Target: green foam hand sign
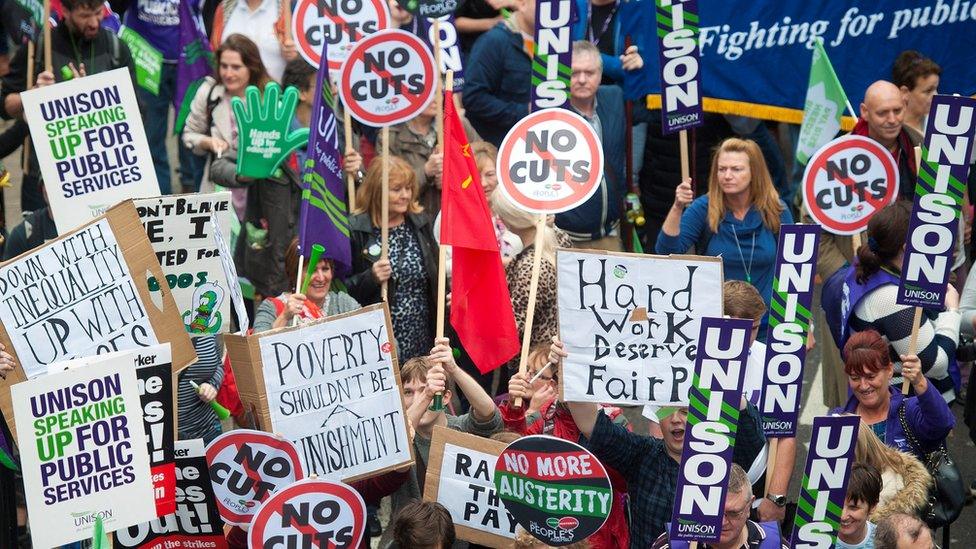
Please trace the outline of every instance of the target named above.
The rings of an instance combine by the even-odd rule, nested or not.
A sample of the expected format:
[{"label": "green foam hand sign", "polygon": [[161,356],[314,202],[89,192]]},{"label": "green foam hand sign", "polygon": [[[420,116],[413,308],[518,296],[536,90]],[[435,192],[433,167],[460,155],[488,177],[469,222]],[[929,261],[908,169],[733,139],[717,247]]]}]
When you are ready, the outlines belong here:
[{"label": "green foam hand sign", "polygon": [[281,163],[295,150],[307,144],[309,133],[309,128],[302,128],[292,131],[291,126],[299,94],[297,89],[293,87],[286,88],[282,97],[280,85],[273,82],[266,85],[263,98],[256,86],[248,86],[245,91],[245,101],[238,97],[232,97],[231,104],[237,121],[239,140],[236,171],[238,175],[256,179],[269,178],[275,173]]}]

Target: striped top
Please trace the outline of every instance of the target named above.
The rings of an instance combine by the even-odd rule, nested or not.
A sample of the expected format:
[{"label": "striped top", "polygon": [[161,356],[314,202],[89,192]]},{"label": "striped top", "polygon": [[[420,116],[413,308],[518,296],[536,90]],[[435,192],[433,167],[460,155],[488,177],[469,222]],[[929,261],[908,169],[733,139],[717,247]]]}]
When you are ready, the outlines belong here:
[{"label": "striped top", "polygon": [[215,413],[208,403],[203,402],[198,396],[197,392],[189,382],[193,381],[199,384],[208,383],[219,391],[224,375],[224,371],[215,335],[191,338],[199,360],[179,373],[177,391],[178,423],[179,439],[204,438],[207,442],[220,433],[220,425]]}]

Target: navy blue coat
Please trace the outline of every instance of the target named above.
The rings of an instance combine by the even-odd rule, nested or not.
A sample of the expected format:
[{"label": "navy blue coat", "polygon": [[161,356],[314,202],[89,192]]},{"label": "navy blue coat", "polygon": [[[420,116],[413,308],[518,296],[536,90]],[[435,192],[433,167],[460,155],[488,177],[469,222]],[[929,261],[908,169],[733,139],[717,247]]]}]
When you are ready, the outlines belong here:
[{"label": "navy blue coat", "polygon": [[483,139],[499,147],[507,132],[521,119],[529,114],[531,61],[523,49],[521,36],[510,31],[502,22],[480,36],[475,43],[465,65],[465,83],[462,98],[466,118]]}]

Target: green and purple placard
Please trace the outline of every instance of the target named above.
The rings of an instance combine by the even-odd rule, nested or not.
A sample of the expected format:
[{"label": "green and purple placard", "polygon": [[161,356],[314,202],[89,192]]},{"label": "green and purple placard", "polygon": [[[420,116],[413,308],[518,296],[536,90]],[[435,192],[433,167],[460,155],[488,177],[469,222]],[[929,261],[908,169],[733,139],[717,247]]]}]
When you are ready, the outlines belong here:
[{"label": "green and purple placard", "polygon": [[781,226],[771,298],[762,391],[758,407],[762,417],[763,430],[768,437],[795,437],[797,427],[807,338],[812,316],[812,306],[818,249],[821,226],[812,224],[791,224]]},{"label": "green and purple placard", "polygon": [[537,0],[536,6],[534,39],[535,43],[535,52],[532,59],[530,112],[548,108],[569,108],[572,55],[572,45],[571,30],[573,1],[569,0]]},{"label": "green and purple placard", "polygon": [[700,50],[698,41],[699,21],[698,0],[655,0],[661,79],[662,101],[662,130],[665,135],[702,125],[704,121],[700,81]]},{"label": "green and purple placard", "polygon": [[933,98],[928,120],[915,191],[915,197],[903,261],[897,299],[897,304],[942,310],[953,260],[962,202],[966,191],[972,143],[976,129],[976,100],[965,97],[938,95]]},{"label": "green and purple placard", "polygon": [[814,417],[811,442],[800,490],[790,547],[833,547],[838,533],[857,439],[860,417],[855,415]]},{"label": "green and purple placard", "polygon": [[730,470],[739,419],[745,368],[749,350],[752,321],[741,319],[705,317],[701,322],[699,341],[692,386],[689,390],[689,403],[687,424],[669,534],[671,540],[712,543],[720,539]]},{"label": "green and purple placard", "polygon": [[580,542],[601,528],[609,515],[613,499],[612,488],[605,468],[593,454],[578,444],[550,436],[536,435],[521,438],[513,442],[498,456],[493,479],[497,493],[508,511],[521,526],[533,536],[550,546],[564,546]]}]

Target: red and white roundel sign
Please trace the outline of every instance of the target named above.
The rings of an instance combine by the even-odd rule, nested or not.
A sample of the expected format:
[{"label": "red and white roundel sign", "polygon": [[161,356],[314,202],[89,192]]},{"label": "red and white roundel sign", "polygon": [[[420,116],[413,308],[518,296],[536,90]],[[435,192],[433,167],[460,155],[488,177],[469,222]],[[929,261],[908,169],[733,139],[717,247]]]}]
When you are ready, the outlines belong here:
[{"label": "red and white roundel sign", "polygon": [[803,189],[804,204],[809,214],[827,231],[835,234],[852,235],[866,229],[870,217],[882,208],[896,200],[899,192],[899,175],[894,158],[884,146],[868,137],[849,135],[828,142],[810,158],[804,174]]},{"label": "red and white roundel sign", "polygon": [[261,506],[249,531],[249,548],[254,549],[264,549],[269,547],[322,548],[358,548],[363,538],[366,512],[364,501],[358,492],[344,484],[315,479],[310,479],[296,483],[277,493]]},{"label": "red and white roundel sign", "polygon": [[[292,28],[296,45],[303,58],[316,68],[319,66],[323,49],[327,52],[330,74],[336,74],[356,42],[371,34],[389,28],[391,20],[386,0],[298,0],[292,16]],[[322,12],[320,13],[317,6],[322,1]]]},{"label": "red and white roundel sign", "polygon": [[341,70],[339,93],[352,116],[364,124],[376,127],[386,127],[409,120],[424,110],[433,99],[436,89],[436,75],[433,58],[427,46],[416,36],[401,30],[385,30],[372,35],[355,44]]},{"label": "red and white roundel sign", "polygon": [[502,191],[511,200],[530,212],[550,214],[570,210],[583,203],[596,191],[603,176],[604,160],[602,148],[599,139],[591,125],[579,115],[561,108],[538,110],[522,119],[508,132],[501,145],[497,160],[497,173]]},{"label": "red and white roundel sign", "polygon": [[213,440],[206,448],[206,459],[216,502],[221,517],[227,523],[242,526],[249,524],[263,502],[267,501],[277,492],[303,478],[304,474],[297,450],[293,443],[264,432],[242,429],[226,433]]}]

